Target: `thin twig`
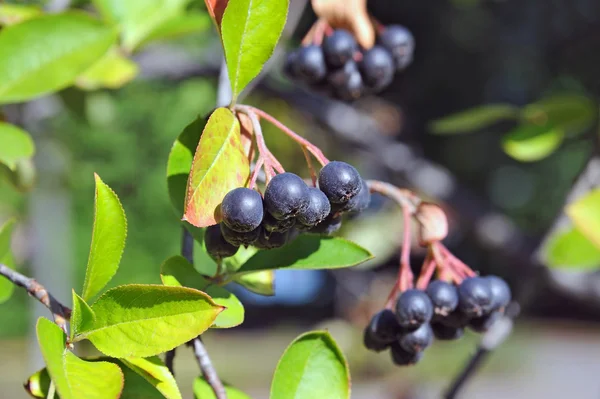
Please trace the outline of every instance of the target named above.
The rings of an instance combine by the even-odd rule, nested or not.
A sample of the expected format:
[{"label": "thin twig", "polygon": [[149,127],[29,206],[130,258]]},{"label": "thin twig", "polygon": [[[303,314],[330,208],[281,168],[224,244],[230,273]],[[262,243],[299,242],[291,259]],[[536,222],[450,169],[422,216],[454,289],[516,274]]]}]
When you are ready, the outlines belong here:
[{"label": "thin twig", "polygon": [[403,219],[403,235],[400,260],[400,274],[398,284],[401,292],[413,287],[413,283],[414,277],[411,269],[410,262],[411,236],[411,211],[410,207],[406,205],[402,205]]},{"label": "thin twig", "polygon": [[216,399],[227,399],[227,395],[224,387],[214,367],[203,343],[200,337],[196,337],[192,342],[195,356],[204,377],[213,390],[216,396]]},{"label": "thin twig", "polygon": [[29,295],[35,298],[45,306],[52,312],[55,323],[68,335],[67,324],[67,320],[69,320],[71,315],[71,309],[62,304],[44,288],[45,287],[32,278],[27,277],[3,264],[0,264],[0,274],[9,280],[14,284],[23,288],[27,291]]}]

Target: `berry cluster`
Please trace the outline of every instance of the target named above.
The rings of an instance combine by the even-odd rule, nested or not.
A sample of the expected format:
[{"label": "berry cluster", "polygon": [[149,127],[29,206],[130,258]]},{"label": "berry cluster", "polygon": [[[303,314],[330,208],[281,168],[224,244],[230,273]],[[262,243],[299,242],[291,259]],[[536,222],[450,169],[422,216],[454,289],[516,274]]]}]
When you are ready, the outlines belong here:
[{"label": "berry cluster", "polygon": [[252,245],[262,249],[278,248],[289,242],[301,232],[307,232],[331,235],[340,228],[343,214],[360,212],[369,206],[370,193],[366,183],[354,167],[344,162],[332,161],[322,168],[318,177],[318,187],[310,187],[298,175],[287,172],[275,175],[266,186],[263,198],[259,192],[249,188],[236,188],[225,195],[221,204],[222,222],[218,225],[207,227],[205,234],[205,244],[207,252],[214,258],[222,258],[234,255],[240,246]]},{"label": "berry cluster", "polygon": [[368,93],[378,93],[390,85],[396,72],[404,70],[412,61],[414,48],[414,40],[411,33],[405,28],[399,25],[392,25],[385,28],[378,37],[378,43],[370,49],[359,50],[359,46],[351,33],[343,29],[335,30],[328,36],[323,37],[322,45],[310,44],[297,49],[289,54],[285,66],[285,72],[292,79],[303,82],[316,91],[323,91],[336,98],[347,101],[355,100]]},{"label": "berry cluster", "polygon": [[365,330],[364,337],[365,346],[370,350],[379,352],[391,347],[391,357],[398,366],[415,364],[422,358],[424,349],[431,345],[434,337],[441,340],[454,340],[462,337],[465,328],[468,327],[477,332],[486,332],[503,313],[511,298],[510,288],[504,280],[496,276],[476,277],[465,278],[459,286],[440,280],[431,281],[425,290],[409,289],[400,294],[396,301],[394,311],[385,308],[374,316]]}]

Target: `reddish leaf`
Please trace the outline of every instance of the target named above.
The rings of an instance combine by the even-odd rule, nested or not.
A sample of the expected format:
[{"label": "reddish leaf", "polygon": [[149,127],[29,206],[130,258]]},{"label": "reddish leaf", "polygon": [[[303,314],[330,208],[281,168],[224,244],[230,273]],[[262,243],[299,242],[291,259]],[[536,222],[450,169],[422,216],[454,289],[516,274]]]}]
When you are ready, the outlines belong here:
[{"label": "reddish leaf", "polygon": [[195,153],[187,183],[184,220],[197,227],[204,227],[216,224],[219,218],[217,210],[224,196],[231,190],[245,185],[249,176],[249,163],[241,142],[239,121],[228,108],[218,108],[211,115],[204,129]]},{"label": "reddish leaf", "polygon": [[220,30],[221,22],[226,8],[229,0],[205,0],[206,6],[211,17],[217,26],[217,29]]}]

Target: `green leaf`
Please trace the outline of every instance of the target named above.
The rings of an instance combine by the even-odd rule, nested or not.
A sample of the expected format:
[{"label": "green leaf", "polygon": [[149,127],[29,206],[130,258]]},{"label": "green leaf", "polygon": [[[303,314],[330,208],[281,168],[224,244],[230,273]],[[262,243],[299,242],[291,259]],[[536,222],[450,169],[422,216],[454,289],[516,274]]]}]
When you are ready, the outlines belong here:
[{"label": "green leaf", "polygon": [[596,189],[591,191],[566,207],[566,212],[580,232],[599,248],[600,248],[600,189]]},{"label": "green leaf", "polygon": [[0,33],[0,103],[8,103],[25,101],[69,86],[79,74],[83,72],[103,56],[116,39],[116,31],[83,13],[70,12],[63,14],[46,15],[3,29]]},{"label": "green leaf", "polygon": [[88,300],[100,292],[116,273],[124,249],[127,232],[127,222],[123,208],[116,194],[95,174],[96,185],[95,198],[95,213],[91,247],[86,272],[82,293],[83,300]]},{"label": "green leaf", "polygon": [[264,65],[271,56],[282,32],[287,17],[288,7],[288,0],[230,0],[225,11],[221,26],[222,39],[225,53],[234,102],[238,95],[248,84],[254,78],[258,75]]},{"label": "green leaf", "polygon": [[[194,390],[194,399],[217,399],[211,387],[206,380],[202,377],[197,377],[194,381],[193,392]],[[247,395],[243,392],[229,385],[224,383],[225,391],[228,399],[253,399]]]},{"label": "green leaf", "polygon": [[562,94],[549,97],[528,105],[523,110],[523,117],[528,121],[533,122],[549,124],[564,131],[567,135],[575,135],[583,133],[593,127],[597,117],[597,112],[598,106],[594,100],[583,95],[575,94]]},{"label": "green leaf", "polygon": [[347,363],[341,351],[329,333],[325,331],[316,331],[301,335],[288,347],[277,365],[271,387],[270,399],[310,399],[317,398],[340,399],[350,398],[350,376]]},{"label": "green leaf", "polygon": [[484,128],[503,120],[516,120],[519,115],[519,109],[509,104],[491,104],[472,108],[445,117],[434,121],[430,125],[430,131],[435,134],[456,134],[473,132]]},{"label": "green leaf", "polygon": [[196,337],[209,328],[223,308],[202,292],[190,288],[155,285],[123,285],[107,291],[91,306],[97,318],[93,327],[80,332],[73,337],[73,342],[89,339],[99,351],[109,356],[121,358],[128,357],[148,357],[170,350]]},{"label": "green leaf", "polygon": [[175,256],[166,260],[161,266],[161,279],[164,285],[173,286],[181,286],[193,288],[205,292],[218,304],[226,308],[217,317],[214,322],[213,327],[222,328],[230,328],[241,324],[244,319],[244,307],[236,296],[224,288],[213,284],[194,269],[193,265],[184,258],[180,256]]},{"label": "green leaf", "polygon": [[80,88],[87,90],[94,90],[100,88],[107,88],[114,89],[119,88],[133,79],[138,73],[138,65],[122,55],[116,49],[109,52],[81,75],[76,80],[76,85]]},{"label": "green leaf", "polygon": [[269,296],[275,295],[275,274],[274,270],[266,270],[257,272],[238,275],[234,275],[234,281],[249,290],[260,295]]},{"label": "green leaf", "polygon": [[553,235],[544,249],[547,266],[554,268],[564,268],[582,270],[594,270],[600,268],[600,248],[597,247],[577,229],[570,229]]},{"label": "green leaf", "polygon": [[204,129],[194,156],[192,166],[187,183],[184,220],[197,227],[206,227],[217,223],[217,209],[226,193],[235,188],[246,185],[249,175],[249,163],[241,142],[239,121],[228,108],[218,108],[211,115]]},{"label": "green leaf", "polygon": [[78,358],[71,352],[66,349],[66,335],[58,326],[47,319],[39,318],[37,325],[38,342],[50,376],[61,399],[107,399],[120,397],[124,382],[123,374],[117,365],[106,362],[88,362]]},{"label": "green leaf", "polygon": [[17,24],[29,19],[36,17],[42,14],[41,8],[36,6],[16,4],[0,4],[0,24],[5,26]]},{"label": "green leaf", "polygon": [[181,399],[182,397],[174,377],[173,376],[161,359],[156,356],[144,358],[130,358],[122,359],[122,362],[145,379],[148,382],[156,388],[166,399]]},{"label": "green leaf", "polygon": [[93,327],[96,317],[93,311],[89,305],[72,289],[73,307],[70,322],[71,332],[71,340],[77,334],[81,331],[87,330]]},{"label": "green leaf", "polygon": [[507,154],[518,161],[527,162],[531,162],[540,160],[552,154],[561,144],[564,138],[564,130],[547,125],[524,124],[505,134],[502,140],[502,147]]},{"label": "green leaf", "polygon": [[34,164],[31,158],[21,159],[16,162],[15,169],[14,171],[4,164],[0,162],[0,176],[4,177],[14,188],[21,192],[26,192],[32,189],[36,179],[36,172]]},{"label": "green leaf", "polygon": [[[9,267],[14,267],[14,263],[11,251],[11,238],[15,223],[15,219],[10,219],[0,227],[0,263],[1,263]],[[14,284],[7,279],[3,277],[0,280],[0,304],[4,303],[11,297],[14,290]]]},{"label": "green leaf", "polygon": [[18,160],[29,158],[33,156],[35,150],[33,141],[28,133],[17,127],[8,123],[0,122],[0,143],[3,143],[0,147],[0,163],[4,164],[14,172],[16,168]]},{"label": "green leaf", "polygon": [[237,272],[243,273],[275,269],[334,269],[355,266],[372,258],[371,252],[352,242],[338,237],[326,237],[308,234],[303,234],[284,247],[270,250],[262,250],[253,255]]},{"label": "green leaf", "polygon": [[121,29],[123,46],[125,50],[130,52],[137,48],[153,31],[162,25],[166,21],[170,20],[183,13],[190,0],[154,0],[150,3],[146,0],[93,0],[94,4],[105,20],[112,23],[116,23]]},{"label": "green leaf", "polygon": [[190,34],[205,32],[210,26],[210,18],[206,13],[196,12],[189,12],[183,15],[179,15],[164,22],[151,32],[144,40],[142,44],[154,41],[171,39]]}]

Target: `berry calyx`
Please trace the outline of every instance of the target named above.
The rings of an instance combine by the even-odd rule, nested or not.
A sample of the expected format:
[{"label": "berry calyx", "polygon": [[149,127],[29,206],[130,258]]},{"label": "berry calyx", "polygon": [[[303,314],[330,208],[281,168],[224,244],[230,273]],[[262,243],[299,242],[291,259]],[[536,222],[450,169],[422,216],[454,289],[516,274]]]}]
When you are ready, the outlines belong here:
[{"label": "berry calyx", "polygon": [[235,246],[245,246],[252,245],[258,238],[261,230],[260,226],[255,229],[248,232],[237,232],[231,229],[225,224],[221,222],[220,227],[224,239],[231,244]]},{"label": "berry calyx", "polygon": [[323,79],[327,73],[327,69],[323,52],[320,46],[312,45],[311,45],[300,48],[295,59],[294,75],[305,81],[306,83],[311,84],[317,83]]},{"label": "berry calyx", "polygon": [[430,324],[426,323],[415,330],[405,333],[401,335],[398,342],[402,348],[406,351],[410,353],[416,353],[421,352],[431,345],[433,341],[433,333]]},{"label": "berry calyx", "polygon": [[233,245],[225,240],[221,232],[221,229],[219,225],[214,225],[206,228],[204,238],[204,242],[207,253],[212,257],[217,259],[232,256],[237,252],[238,246]]},{"label": "berry calyx", "polygon": [[381,90],[390,84],[393,79],[395,67],[393,59],[389,51],[388,51],[383,47],[377,45],[363,53],[363,57],[359,65],[364,84],[377,91]]},{"label": "berry calyx", "polygon": [[390,52],[394,61],[395,67],[398,71],[405,69],[410,63],[412,61],[414,49],[414,38],[410,31],[404,27],[399,25],[389,25],[379,37],[379,43]]},{"label": "berry calyx", "polygon": [[344,162],[336,161],[330,162],[321,169],[318,179],[319,187],[325,194],[331,203],[336,204],[342,204],[346,203],[352,198],[357,195],[361,187],[362,180],[357,170],[352,166]]},{"label": "berry calyx", "polygon": [[430,321],[433,315],[433,306],[430,299],[424,291],[413,289],[409,289],[401,294],[398,298],[396,305],[395,312],[398,322],[402,327],[415,329]]},{"label": "berry calyx", "polygon": [[458,308],[466,315],[470,317],[480,317],[490,312],[492,308],[492,298],[493,294],[489,282],[483,278],[479,277],[470,277],[472,278],[467,278],[458,286],[459,302]]},{"label": "berry calyx", "polygon": [[323,221],[329,214],[331,210],[331,206],[327,197],[319,188],[309,187],[308,191],[309,203],[307,207],[302,211],[298,213],[297,218],[302,225],[308,227],[314,227]]},{"label": "berry calyx", "polygon": [[225,196],[221,204],[221,212],[223,221],[231,230],[243,233],[254,230],[259,227],[263,219],[263,201],[261,196],[257,191],[247,188],[240,187],[230,191]]},{"label": "berry calyx", "polygon": [[305,210],[309,205],[310,200],[308,187],[304,181],[298,176],[292,173],[286,172],[277,175],[271,179],[265,190],[264,197],[264,204],[266,209],[275,219],[282,220],[294,217]]},{"label": "berry calyx", "polygon": [[330,66],[335,68],[341,66],[351,59],[357,49],[357,43],[353,35],[345,29],[339,29],[334,31],[331,35],[324,38],[322,46],[326,62]]},{"label": "berry calyx", "polygon": [[457,290],[455,286],[447,282],[440,280],[436,280],[429,283],[426,289],[426,292],[430,299],[433,305],[435,314],[447,316],[448,315],[455,310],[458,305],[459,299]]}]

